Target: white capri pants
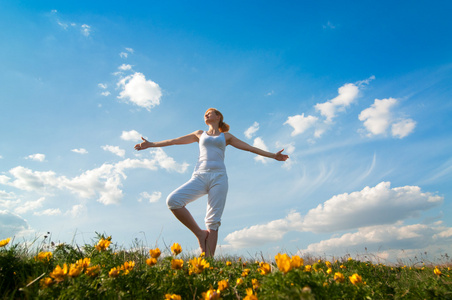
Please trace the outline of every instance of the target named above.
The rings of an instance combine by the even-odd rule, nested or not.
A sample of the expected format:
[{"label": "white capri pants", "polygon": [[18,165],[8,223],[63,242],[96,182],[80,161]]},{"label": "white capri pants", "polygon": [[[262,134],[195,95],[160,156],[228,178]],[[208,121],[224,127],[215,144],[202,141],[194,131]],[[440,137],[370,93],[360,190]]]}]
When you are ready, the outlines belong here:
[{"label": "white capri pants", "polygon": [[221,217],[224,209],[228,188],[228,178],[226,172],[194,172],[190,180],[178,188],[169,195],[166,201],[169,209],[178,209],[184,207],[188,204],[207,194],[208,196],[205,223],[207,228],[213,230],[217,230],[221,224]]}]

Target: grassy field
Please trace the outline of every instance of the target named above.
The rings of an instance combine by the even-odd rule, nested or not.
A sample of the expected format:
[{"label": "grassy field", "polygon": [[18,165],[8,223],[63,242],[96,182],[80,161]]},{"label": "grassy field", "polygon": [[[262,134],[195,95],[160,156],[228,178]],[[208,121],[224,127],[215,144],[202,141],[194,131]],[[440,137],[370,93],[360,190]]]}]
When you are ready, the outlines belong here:
[{"label": "grassy field", "polygon": [[99,235],[97,240],[90,245],[77,246],[65,244],[56,245],[44,239],[39,246],[14,243],[9,239],[0,241],[0,294],[3,299],[162,299],[364,299],[452,299],[452,283],[449,262],[445,262],[439,266],[418,262],[410,266],[398,265],[391,266],[348,258],[332,261],[279,254],[271,261],[248,260],[238,257],[223,257],[212,259],[206,259],[202,256],[196,257],[186,255],[179,244],[173,244],[170,249],[146,248],[137,244],[132,250],[123,250],[113,244],[110,237]]}]

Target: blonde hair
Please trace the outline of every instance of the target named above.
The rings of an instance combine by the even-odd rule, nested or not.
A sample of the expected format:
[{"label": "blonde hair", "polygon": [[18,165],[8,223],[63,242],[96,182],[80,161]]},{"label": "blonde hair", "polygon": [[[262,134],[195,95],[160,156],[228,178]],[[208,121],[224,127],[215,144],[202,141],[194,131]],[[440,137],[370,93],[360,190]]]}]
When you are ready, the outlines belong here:
[{"label": "blonde hair", "polygon": [[223,120],[223,116],[221,112],[214,108],[210,108],[205,112],[213,111],[217,114],[216,115],[220,116],[219,127],[220,132],[228,132],[230,128],[230,126],[226,123]]}]

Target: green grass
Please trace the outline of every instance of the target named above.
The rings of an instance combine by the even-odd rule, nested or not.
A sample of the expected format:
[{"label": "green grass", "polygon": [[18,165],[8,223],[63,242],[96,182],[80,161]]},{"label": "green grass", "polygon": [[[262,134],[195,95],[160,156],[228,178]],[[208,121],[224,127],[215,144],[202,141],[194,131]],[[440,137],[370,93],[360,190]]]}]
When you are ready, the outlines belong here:
[{"label": "green grass", "polygon": [[[363,261],[345,258],[330,262],[325,260],[306,257],[303,263],[296,265],[294,256],[282,256],[278,261],[274,260],[265,262],[245,259],[237,257],[223,257],[203,260],[205,270],[191,268],[190,260],[196,258],[183,253],[176,256],[168,249],[163,250],[155,265],[149,266],[150,251],[138,243],[133,250],[125,250],[107,242],[102,250],[98,245],[104,236],[98,236],[99,241],[82,246],[64,244],[54,245],[45,239],[40,245],[32,247],[26,244],[10,243],[0,248],[0,298],[5,299],[164,299],[170,295],[177,295],[184,299],[200,299],[213,295],[213,299],[295,299],[452,299],[452,283],[449,262],[438,265],[413,263],[411,266],[375,264],[369,261]],[[182,269],[172,269],[172,259],[183,259]],[[68,267],[68,274],[61,273],[59,278],[56,269],[65,265]],[[38,254],[45,251],[51,252],[48,258],[37,259]],[[219,289],[219,282],[228,282],[228,286]],[[110,271],[114,268],[121,270],[115,275]],[[85,258],[85,265],[75,265]],[[349,278],[353,276],[359,282],[352,282]],[[267,263],[267,272],[264,272],[263,263]],[[91,268],[91,274],[86,273]]]}]

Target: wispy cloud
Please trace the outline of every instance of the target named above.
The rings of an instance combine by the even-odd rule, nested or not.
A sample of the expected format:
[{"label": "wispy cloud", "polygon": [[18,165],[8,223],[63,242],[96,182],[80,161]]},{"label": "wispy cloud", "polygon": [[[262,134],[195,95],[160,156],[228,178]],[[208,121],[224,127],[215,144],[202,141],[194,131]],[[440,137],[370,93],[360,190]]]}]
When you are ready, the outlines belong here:
[{"label": "wispy cloud", "polygon": [[36,153],[37,154],[33,154],[26,157],[26,159],[42,162],[45,160],[45,156],[44,154]]},{"label": "wispy cloud", "polygon": [[125,150],[120,148],[117,146],[106,145],[101,147],[104,150],[110,152],[118,156],[123,157],[125,156]]},{"label": "wispy cloud", "polygon": [[153,203],[157,202],[161,199],[162,193],[158,191],[156,191],[151,194],[147,193],[148,192],[143,192],[140,194],[140,198],[137,200],[140,202],[144,201],[148,201],[149,203]]},{"label": "wispy cloud", "polygon": [[254,122],[252,126],[247,129],[244,133],[246,137],[246,138],[251,139],[259,129],[259,124],[258,122]]},{"label": "wispy cloud", "polygon": [[87,154],[88,152],[87,150],[83,148],[78,148],[80,149],[72,149],[71,151],[75,153],[82,154]]}]

